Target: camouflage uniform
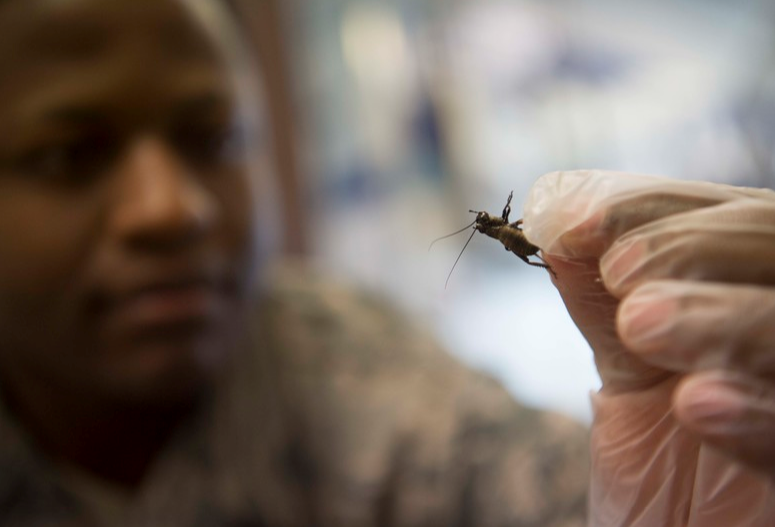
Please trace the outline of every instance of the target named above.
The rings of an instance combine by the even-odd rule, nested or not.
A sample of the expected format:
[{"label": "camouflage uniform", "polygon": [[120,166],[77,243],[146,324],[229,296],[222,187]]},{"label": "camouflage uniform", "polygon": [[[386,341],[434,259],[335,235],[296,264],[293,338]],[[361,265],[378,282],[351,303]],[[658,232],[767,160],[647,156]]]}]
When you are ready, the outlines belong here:
[{"label": "camouflage uniform", "polygon": [[[128,500],[117,526],[225,526],[318,527],[501,526],[571,527],[584,525],[587,477],[587,432],[565,418],[520,407],[494,380],[465,368],[440,349],[433,339],[407,321],[377,297],[336,287],[328,282],[305,278],[294,268],[286,267],[261,302],[249,347],[194,420],[184,425],[152,468],[141,489]],[[51,461],[36,453],[5,410],[0,421],[0,526],[99,525],[98,515],[71,489]]]}]

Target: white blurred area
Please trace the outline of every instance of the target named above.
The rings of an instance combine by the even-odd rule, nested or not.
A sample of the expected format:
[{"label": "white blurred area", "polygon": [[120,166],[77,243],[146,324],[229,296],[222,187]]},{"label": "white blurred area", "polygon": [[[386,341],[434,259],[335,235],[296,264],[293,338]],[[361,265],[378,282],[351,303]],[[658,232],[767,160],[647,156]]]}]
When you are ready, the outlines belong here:
[{"label": "white blurred area", "polygon": [[468,235],[447,239],[427,251],[430,240],[461,228],[473,220],[468,208],[500,213],[509,192],[514,191],[512,219],[518,219],[525,194],[538,176],[549,171],[582,168],[602,168],[769,187],[775,183],[775,5],[768,0],[588,1],[336,0],[296,0],[286,5],[293,36],[293,67],[302,132],[303,178],[312,206],[314,258],[322,268],[390,295],[439,337],[452,353],[501,379],[517,398],[531,405],[558,410],[585,421],[590,419],[589,392],[599,386],[590,350],[570,320],[545,271],[525,265],[491,239],[475,235],[445,289],[444,281]]}]

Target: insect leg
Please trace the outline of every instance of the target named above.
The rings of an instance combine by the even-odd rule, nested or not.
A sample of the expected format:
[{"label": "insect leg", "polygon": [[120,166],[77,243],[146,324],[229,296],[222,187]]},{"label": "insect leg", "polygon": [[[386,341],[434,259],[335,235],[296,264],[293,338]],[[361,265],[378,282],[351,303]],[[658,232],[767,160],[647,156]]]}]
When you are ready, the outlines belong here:
[{"label": "insect leg", "polygon": [[540,256],[536,255],[544,263],[532,262],[525,256],[517,254],[517,256],[529,265],[546,269],[547,271],[551,273],[554,278],[557,278],[557,275],[550,265],[546,264]]},{"label": "insect leg", "polygon": [[511,191],[507,199],[507,202],[503,210],[502,214],[502,218],[507,224],[508,222],[508,218],[511,212],[510,203],[512,199],[513,195],[513,191]]}]

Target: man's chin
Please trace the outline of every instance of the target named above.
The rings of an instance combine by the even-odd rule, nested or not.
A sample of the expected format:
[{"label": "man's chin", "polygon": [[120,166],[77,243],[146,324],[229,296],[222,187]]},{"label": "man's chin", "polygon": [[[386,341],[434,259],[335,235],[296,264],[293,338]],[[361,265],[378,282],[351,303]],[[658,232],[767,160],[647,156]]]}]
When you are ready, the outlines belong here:
[{"label": "man's chin", "polygon": [[97,389],[109,398],[122,405],[164,407],[182,404],[195,398],[213,384],[223,370],[231,355],[230,351],[222,346],[214,347],[212,343],[195,346],[183,343],[157,342],[152,344],[148,343],[120,357],[113,356],[109,366],[104,364],[99,378],[102,386]]}]

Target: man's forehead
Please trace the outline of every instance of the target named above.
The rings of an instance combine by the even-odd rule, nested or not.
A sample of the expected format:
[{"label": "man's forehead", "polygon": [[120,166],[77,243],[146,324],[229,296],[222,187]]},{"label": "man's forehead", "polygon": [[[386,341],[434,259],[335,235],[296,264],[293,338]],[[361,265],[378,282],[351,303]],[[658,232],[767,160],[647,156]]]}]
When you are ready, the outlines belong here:
[{"label": "man's forehead", "polygon": [[168,55],[172,58],[194,60],[215,59],[219,53],[213,35],[207,34],[186,9],[184,2],[173,0],[0,0],[0,66],[23,66],[25,62],[46,60],[53,61],[87,59],[132,46],[153,46],[158,53]]},{"label": "man's forehead", "polygon": [[132,90],[147,95],[154,85],[169,95],[176,91],[207,90],[231,91],[231,78],[222,51],[211,35],[202,28],[178,0],[11,0],[12,9],[0,9],[0,95],[7,104],[20,98],[19,105],[45,106],[58,100],[74,99],[95,101],[116,94],[131,95]]},{"label": "man's forehead", "polygon": [[[138,127],[159,125],[183,115],[208,115],[218,119],[230,114],[258,124],[264,119],[258,92],[246,90],[241,80],[243,76],[227,53],[228,49],[210,37],[212,29],[205,29],[175,0],[63,0],[67,6],[88,7],[88,20],[74,15],[78,12],[34,14],[27,19],[30,24],[24,31],[19,30],[14,38],[24,39],[53,17],[63,28],[59,35],[31,35],[37,49],[16,46],[16,54],[9,50],[13,36],[3,35],[0,21],[0,148],[10,150],[26,133],[30,136],[54,126],[100,122],[125,130]],[[156,5],[153,15],[136,7]],[[47,0],[32,0],[44,7]],[[10,0],[22,4],[29,0]],[[0,10],[0,20],[7,13]]]}]

